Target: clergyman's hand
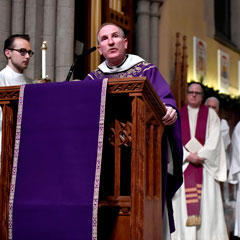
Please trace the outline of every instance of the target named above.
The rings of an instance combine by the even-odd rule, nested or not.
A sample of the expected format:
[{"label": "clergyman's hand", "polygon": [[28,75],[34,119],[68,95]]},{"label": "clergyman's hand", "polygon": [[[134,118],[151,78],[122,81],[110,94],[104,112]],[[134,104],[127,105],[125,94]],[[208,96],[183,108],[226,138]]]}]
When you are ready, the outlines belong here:
[{"label": "clergyman's hand", "polygon": [[193,164],[198,165],[202,165],[204,161],[204,158],[199,157],[197,154],[198,153],[190,153],[188,157],[185,159]]},{"label": "clergyman's hand", "polygon": [[164,125],[166,126],[174,124],[177,119],[177,111],[173,108],[170,106],[166,106],[167,111],[165,115],[162,119]]}]

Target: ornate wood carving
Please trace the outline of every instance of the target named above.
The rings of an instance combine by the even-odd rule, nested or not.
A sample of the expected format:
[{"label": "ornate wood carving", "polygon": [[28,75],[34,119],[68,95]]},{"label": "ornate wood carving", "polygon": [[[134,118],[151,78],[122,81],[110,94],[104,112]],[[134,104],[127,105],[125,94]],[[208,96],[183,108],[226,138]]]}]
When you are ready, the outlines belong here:
[{"label": "ornate wood carving", "polygon": [[119,213],[119,215],[123,215],[128,216],[131,214],[130,207],[121,207]]},{"label": "ornate wood carving", "polygon": [[120,127],[119,132],[116,132],[115,129],[114,125],[112,123],[111,125],[109,129],[110,129],[110,133],[109,140],[110,143],[113,147],[115,144],[115,136],[116,134],[120,141],[120,142],[119,146],[123,145],[127,147],[131,146],[132,137],[131,136],[131,129],[132,125],[131,122],[127,121],[126,123],[120,122],[118,122],[118,123]]},{"label": "ornate wood carving", "polygon": [[[14,100],[18,100],[19,96],[19,91],[20,87],[18,86],[12,86],[10,87],[1,87],[0,90],[0,102],[3,101],[10,100],[10,101]],[[5,103],[4,101],[3,103]]]},{"label": "ornate wood carving", "polygon": [[109,92],[107,93],[113,94],[126,93],[139,92],[139,93],[143,91],[144,85],[144,81],[138,80],[134,80],[130,82],[129,83],[128,78],[122,78],[121,81],[116,84],[116,83],[115,79],[109,79],[108,87],[107,91]]},{"label": "ornate wood carving", "polygon": [[148,198],[151,199],[156,198],[154,199],[159,199],[160,197],[160,189],[161,189],[160,185],[161,181],[160,177],[161,169],[161,157],[158,152],[161,152],[161,144],[160,146],[161,140],[159,139],[159,135],[163,130],[162,125],[152,116],[148,121],[146,127],[146,139],[147,155],[146,176],[146,193]]},{"label": "ornate wood carving", "polygon": [[188,66],[187,61],[187,53],[186,36],[183,36],[183,41],[182,52],[181,50],[180,37],[180,33],[176,33],[176,41],[175,60],[175,70],[174,77],[172,85],[172,91],[176,100],[176,101],[178,108],[181,108],[186,102],[187,78],[187,70]]},{"label": "ornate wood carving", "polygon": [[[165,113],[165,108],[163,104],[159,102],[159,98],[146,78],[122,78],[120,79],[109,79],[108,86],[107,110],[106,115],[106,122],[111,122],[111,126],[107,125],[109,132],[107,142],[104,146],[103,164],[102,167],[108,165],[108,170],[103,169],[101,180],[102,184],[105,185],[105,192],[100,192],[100,218],[109,211],[114,212],[114,208],[118,213],[113,231],[113,239],[161,239],[161,232],[157,231],[151,231],[153,222],[146,222],[146,209],[154,209],[161,212],[161,137],[164,129],[160,119]],[[119,209],[124,205],[130,208],[129,221],[123,221],[120,217]],[[131,131],[131,145],[125,145],[121,143],[121,133],[124,128],[124,140],[127,131],[127,136]],[[130,223],[130,232],[126,231],[125,236],[120,236],[124,229],[128,229]],[[131,183],[130,187],[124,179],[130,178]],[[127,122],[131,123],[131,128],[126,130]],[[115,161],[112,167],[109,159]],[[146,229],[151,233],[146,237]],[[132,150],[126,154],[127,149]],[[130,170],[130,176],[127,174]],[[160,214],[158,219],[161,220]],[[98,235],[102,236],[102,232]]]},{"label": "ornate wood carving", "polygon": [[187,103],[187,71],[188,67],[187,60],[188,56],[187,55],[187,47],[186,43],[187,37],[185,36],[183,36],[183,42],[182,53],[181,72],[181,107]]},{"label": "ornate wood carving", "polygon": [[107,90],[109,94],[118,94],[127,93],[131,95],[132,96],[143,95],[148,103],[151,104],[151,107],[154,111],[157,116],[162,116],[162,118],[166,111],[166,109],[162,102],[159,101],[159,98],[149,81],[146,77],[140,77],[136,78],[124,78],[118,79],[117,83],[115,79],[109,79],[108,82],[108,90]]},{"label": "ornate wood carving", "polygon": [[173,82],[173,86],[172,91],[176,100],[176,105],[177,103],[178,109],[181,105],[181,96],[179,91],[181,88],[181,56],[180,47],[180,43],[179,36],[180,38],[180,33],[176,33],[176,42],[175,47],[176,45],[175,56],[175,69]]},{"label": "ornate wood carving", "polygon": [[19,94],[19,86],[17,87],[4,87],[0,88],[0,103],[2,110],[2,141],[1,164],[0,187],[0,239],[4,240],[8,240],[8,212],[9,202],[10,186],[12,170],[13,158],[13,154],[15,134],[16,125],[17,105]]}]

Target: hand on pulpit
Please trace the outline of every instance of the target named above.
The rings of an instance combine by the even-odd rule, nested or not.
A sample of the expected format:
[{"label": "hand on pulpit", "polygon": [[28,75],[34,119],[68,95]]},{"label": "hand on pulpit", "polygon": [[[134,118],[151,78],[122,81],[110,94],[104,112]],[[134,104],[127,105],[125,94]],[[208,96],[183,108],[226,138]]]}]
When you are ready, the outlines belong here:
[{"label": "hand on pulpit", "polygon": [[167,126],[174,124],[177,119],[177,111],[173,108],[170,106],[166,106],[166,111],[167,109],[165,116],[162,118],[163,122],[164,125]]}]

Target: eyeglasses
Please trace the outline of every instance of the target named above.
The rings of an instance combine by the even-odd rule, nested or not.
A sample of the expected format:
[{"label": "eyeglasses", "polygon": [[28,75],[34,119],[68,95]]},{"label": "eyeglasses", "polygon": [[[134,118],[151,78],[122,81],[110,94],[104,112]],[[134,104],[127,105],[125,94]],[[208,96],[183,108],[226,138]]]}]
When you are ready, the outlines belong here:
[{"label": "eyeglasses", "polygon": [[191,95],[195,94],[196,95],[202,95],[203,93],[202,92],[188,91],[187,93]]},{"label": "eyeglasses", "polygon": [[29,56],[32,57],[34,53],[32,50],[28,50],[28,51],[25,49],[24,48],[18,49],[9,48],[9,50],[14,50],[20,53],[22,57],[23,56],[24,56],[28,53]]}]

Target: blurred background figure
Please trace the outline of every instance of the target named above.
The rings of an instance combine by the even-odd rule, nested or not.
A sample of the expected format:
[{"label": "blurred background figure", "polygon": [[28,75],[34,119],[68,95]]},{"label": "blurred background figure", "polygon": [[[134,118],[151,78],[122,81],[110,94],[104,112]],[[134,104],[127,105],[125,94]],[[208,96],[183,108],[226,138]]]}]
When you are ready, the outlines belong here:
[{"label": "blurred background figure", "polygon": [[[220,183],[224,209],[225,218],[229,234],[234,231],[234,226],[235,206],[236,202],[234,198],[234,185],[226,181],[227,182],[222,182]],[[227,120],[222,118],[221,121],[221,133],[224,145],[225,153],[226,153],[227,167],[227,174],[229,174],[230,162],[230,150],[231,146],[230,129],[229,125]],[[220,104],[218,99],[217,98],[212,96],[212,97],[207,98],[205,102],[205,105],[214,110],[219,115]]]},{"label": "blurred background figure", "polygon": [[239,186],[240,178],[240,122],[238,122],[234,129],[232,134],[230,155],[231,159],[231,163],[229,172],[228,181],[234,184],[236,184],[237,188],[236,199],[235,216],[234,220],[235,220],[234,232],[234,236],[240,237],[240,191]]},{"label": "blurred background figure", "polygon": [[202,84],[198,82],[192,82],[188,84],[187,93],[187,105],[183,106],[180,111],[181,117],[183,150],[184,154],[183,161],[184,181],[184,185],[178,190],[173,199],[174,218],[176,223],[176,230],[172,235],[173,240],[201,239],[208,240],[216,239],[221,240],[229,239],[224,215],[223,204],[221,196],[220,183],[226,181],[227,177],[226,158],[222,139],[220,131],[220,119],[214,110],[203,105],[204,91]]}]

